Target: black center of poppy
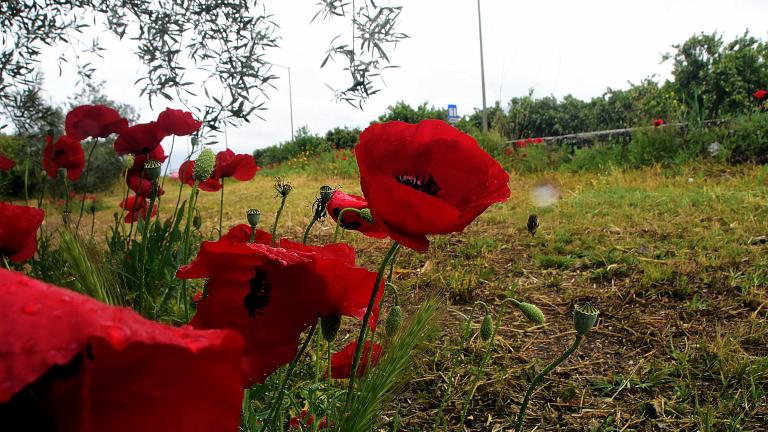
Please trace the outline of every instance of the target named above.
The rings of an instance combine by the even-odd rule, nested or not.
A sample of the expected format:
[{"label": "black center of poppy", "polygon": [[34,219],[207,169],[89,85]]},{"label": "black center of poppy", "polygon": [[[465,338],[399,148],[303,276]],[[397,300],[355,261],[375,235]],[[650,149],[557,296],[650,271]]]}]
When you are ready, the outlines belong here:
[{"label": "black center of poppy", "polygon": [[[362,225],[360,221],[355,221],[345,222],[343,219],[340,223],[342,227],[348,230],[357,230]],[[341,209],[339,208],[333,208],[332,211],[334,218],[338,219]],[[348,210],[345,214],[349,214]]]},{"label": "black center of poppy", "polygon": [[57,159],[62,156],[66,155],[66,151],[62,150],[56,150],[53,152],[52,159]]},{"label": "black center of poppy", "polygon": [[419,174],[415,175],[407,173],[402,173],[395,176],[395,180],[399,183],[403,184],[423,193],[436,197],[440,190],[439,186],[431,174],[424,174],[426,175]]},{"label": "black center of poppy", "polygon": [[254,278],[249,280],[250,289],[243,299],[243,303],[248,313],[249,317],[255,317],[269,302],[271,295],[271,284],[268,279],[265,271],[261,270],[257,270]]}]

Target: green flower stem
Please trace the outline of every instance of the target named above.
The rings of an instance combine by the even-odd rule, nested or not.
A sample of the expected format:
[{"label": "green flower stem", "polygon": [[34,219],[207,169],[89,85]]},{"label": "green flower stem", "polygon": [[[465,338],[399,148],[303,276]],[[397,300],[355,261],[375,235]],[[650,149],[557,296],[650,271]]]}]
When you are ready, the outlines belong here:
[{"label": "green flower stem", "polygon": [[[502,303],[501,309],[493,328],[490,339],[488,340],[486,349],[480,364],[478,371],[475,375],[471,390],[467,393],[463,402],[463,406],[459,424],[463,424],[472,399],[473,398],[487,364],[493,351],[495,338],[504,310],[504,303]],[[474,304],[477,305],[482,305],[484,309],[484,314],[487,314],[489,309],[488,305],[485,302],[479,301]]]},{"label": "green flower stem", "polygon": [[284,208],[287,198],[287,193],[286,195],[282,195],[281,199],[281,203],[279,208],[276,214],[275,218],[271,232],[272,238],[272,242],[271,246],[275,248],[276,238],[276,232],[278,224],[279,219]]},{"label": "green flower stem", "polygon": [[93,238],[94,234],[95,222],[95,212],[92,212],[92,221],[90,233],[90,237]]},{"label": "green flower stem", "polygon": [[[126,168],[123,178],[124,191],[123,198],[123,202],[128,198],[130,190],[127,184],[128,171]],[[119,221],[123,221],[125,213],[126,209],[121,207],[121,212],[119,217]]]},{"label": "green flower stem", "polygon": [[530,384],[525,395],[518,414],[516,424],[515,431],[518,432],[522,430],[526,409],[532,395],[536,388],[541,382],[546,375],[554,369],[572,354],[574,353],[579,346],[584,336],[577,335],[571,346],[537,375]]},{"label": "green flower stem", "polygon": [[314,214],[311,220],[307,226],[304,232],[302,240],[302,243],[305,244],[307,243],[307,239],[310,231],[312,227],[317,220],[316,216]]},{"label": "green flower stem", "polygon": [[[369,319],[373,309],[387,265],[396,252],[400,245],[394,242],[387,252],[378,270],[376,279],[366,311],[362,320],[360,332],[358,337],[349,380],[345,404],[344,413],[348,412],[348,410],[354,388],[355,378],[357,374],[357,369],[363,349]],[[370,347],[369,357],[372,357],[373,347]]]},{"label": "green flower stem", "polygon": [[[95,149],[98,142],[98,138],[94,138],[94,142],[89,151],[85,166],[85,171],[84,178],[83,182],[84,188],[87,187],[87,182],[90,170],[90,163]],[[84,211],[84,205],[86,194],[84,190],[81,200],[81,206],[79,215],[78,220],[76,226],[76,231],[78,231]]]},{"label": "green flower stem", "polygon": [[353,208],[346,208],[342,209],[337,217],[337,222],[333,237],[331,243],[336,243],[339,235],[340,229],[343,228],[342,225],[343,215],[348,211],[354,212],[360,215],[360,210]]},{"label": "green flower stem", "polygon": [[284,397],[284,393],[289,380],[298,362],[303,355],[310,342],[313,338],[317,326],[313,325],[310,329],[308,334],[294,359],[290,363],[286,372],[283,376],[274,404],[271,410],[270,409],[269,421],[264,422],[260,430],[261,431],[265,431],[268,425],[275,422],[281,408]]},{"label": "green flower stem", "polygon": [[3,261],[5,266],[7,270],[11,270],[7,257],[4,254],[3,257]]},{"label": "green flower stem", "polygon": [[219,226],[219,239],[221,239],[222,233],[223,212],[224,198],[224,180],[222,177],[221,182],[221,190],[220,205]]},{"label": "green flower stem", "polygon": [[141,252],[141,291],[146,295],[146,263],[148,239],[147,239],[151,222],[152,213],[152,209],[155,203],[157,192],[157,186],[154,180],[151,187],[151,195],[147,212],[145,217],[141,235],[142,239]]},{"label": "green flower stem", "polygon": [[[194,209],[196,204],[198,188],[200,182],[196,180],[193,185],[192,189],[190,193],[189,204],[187,210],[187,216],[183,240],[184,241],[183,248],[182,263],[187,264],[189,257],[190,232]],[[186,318],[189,319],[186,279],[182,279],[180,295],[179,301],[182,302]]]},{"label": "green flower stem", "polygon": [[[394,268],[398,254],[400,249],[398,248],[390,263],[389,274],[388,272],[387,281],[391,282],[393,274]],[[397,291],[395,290],[396,298],[397,296]],[[398,303],[395,304],[399,304],[399,301]]]},{"label": "green flower stem", "polygon": [[65,211],[69,211],[69,191],[68,180],[66,176],[66,174],[63,179],[65,191]]}]

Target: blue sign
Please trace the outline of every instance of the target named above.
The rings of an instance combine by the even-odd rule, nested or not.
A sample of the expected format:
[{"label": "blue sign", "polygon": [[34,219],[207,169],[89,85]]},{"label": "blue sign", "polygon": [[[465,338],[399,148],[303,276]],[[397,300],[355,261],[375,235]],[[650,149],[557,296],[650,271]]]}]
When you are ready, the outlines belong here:
[{"label": "blue sign", "polygon": [[448,107],[448,121],[452,123],[458,122],[460,118],[457,111],[457,105],[453,104],[449,104]]}]

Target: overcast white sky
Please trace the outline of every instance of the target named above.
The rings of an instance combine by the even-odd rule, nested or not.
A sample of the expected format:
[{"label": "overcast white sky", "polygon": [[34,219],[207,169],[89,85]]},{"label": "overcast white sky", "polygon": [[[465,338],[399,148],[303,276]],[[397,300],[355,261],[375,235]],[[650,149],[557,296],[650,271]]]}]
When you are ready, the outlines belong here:
[{"label": "overcast white sky", "polygon": [[[526,1],[481,0],[485,60],[486,90],[489,106],[498,99],[504,104],[512,97],[524,95],[532,88],[537,96],[572,94],[580,98],[590,98],[601,94],[608,87],[621,88],[655,73],[659,79],[668,78],[671,64],[660,64],[662,53],[671,51],[670,45],[682,42],[695,33],[718,31],[728,40],[748,29],[755,36],[766,40],[767,0],[548,0]],[[414,105],[426,101],[437,106],[457,103],[460,116],[481,105],[477,7],[476,0],[414,0],[397,2],[403,6],[399,30],[411,36],[391,53],[390,58],[401,68],[385,71],[382,91],[367,103],[362,111],[334,101],[332,93],[324,84],[345,83],[340,65],[318,69],[330,40],[339,33],[349,38],[349,23],[309,22],[317,10],[314,0],[266,0],[266,8],[279,25],[280,47],[268,53],[270,61],[292,67],[294,127],[305,125],[313,132],[322,133],[336,126],[363,127],[400,99]],[[106,81],[107,96],[139,107],[143,121],[153,120],[167,105],[161,100],[152,110],[132,84],[142,73],[141,63],[126,53],[134,48],[131,43],[104,36],[101,44],[108,48],[104,60],[97,60],[98,69],[95,79]],[[274,72],[282,77],[269,92],[268,111],[259,113],[265,120],[254,119],[251,123],[228,131],[229,146],[239,152],[249,152],[290,138],[287,72],[276,67]],[[60,77],[55,60],[63,48],[57,47],[46,51],[44,66],[47,81],[45,87],[51,102],[63,104],[74,90],[74,71],[66,69]],[[176,152],[174,166],[182,155]]]}]

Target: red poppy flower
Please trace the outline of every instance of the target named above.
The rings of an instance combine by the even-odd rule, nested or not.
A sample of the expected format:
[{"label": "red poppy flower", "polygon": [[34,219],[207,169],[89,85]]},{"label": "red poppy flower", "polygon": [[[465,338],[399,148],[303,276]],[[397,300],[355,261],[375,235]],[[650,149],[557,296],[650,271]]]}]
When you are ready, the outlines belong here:
[{"label": "red poppy flower", "polygon": [[15,165],[15,162],[11,159],[5,156],[1,155],[0,156],[0,171],[7,171],[11,170]]},{"label": "red poppy flower", "polygon": [[56,179],[58,169],[63,168],[67,170],[67,178],[70,180],[77,180],[81,176],[85,166],[85,156],[80,141],[74,139],[68,136],[63,135],[54,143],[51,136],[46,137],[47,143],[43,152],[43,168],[51,179]]},{"label": "red poppy flower", "polygon": [[[151,198],[152,194],[152,182],[144,167],[145,163],[149,160],[153,160],[163,163],[167,158],[162,145],[158,145],[157,147],[146,155],[135,155],[132,167],[127,170],[126,177],[126,183],[128,187],[138,195],[145,198]],[[165,193],[163,189],[158,186],[156,196],[161,196]]]},{"label": "red poppy flower", "polygon": [[105,138],[114,133],[122,133],[128,126],[128,121],[124,118],[115,110],[109,107],[102,105],[82,105],[71,110],[67,115],[65,119],[65,130],[67,135],[77,140],[82,140],[89,137],[97,138],[95,137]]},{"label": "red poppy flower", "polygon": [[[188,160],[181,165],[178,172],[180,181],[190,186],[193,186],[195,182],[193,176],[195,161],[193,160]],[[218,178],[209,178],[199,183],[199,189],[208,192],[215,192],[220,190],[222,186]]]},{"label": "red poppy flower", "polygon": [[527,147],[528,143],[524,140],[519,140],[515,141],[515,146],[518,148],[522,148]]},{"label": "red poppy flower", "polygon": [[345,161],[347,160],[347,155],[345,154],[343,155],[342,156],[342,160]]},{"label": "red poppy flower", "polygon": [[511,156],[513,154],[513,150],[512,147],[509,147],[505,148],[505,153],[507,156]]},{"label": "red poppy flower", "polygon": [[116,152],[120,155],[130,154],[139,155],[147,155],[158,147],[163,139],[168,135],[164,130],[160,128],[156,122],[150,122],[148,123],[137,124],[123,130],[115,141],[113,146]]},{"label": "red poppy flower", "polygon": [[280,248],[270,247],[271,235],[257,230],[256,242],[248,243],[251,228],[246,225],[238,225],[216,242],[203,242],[197,256],[191,264],[181,267],[177,273],[178,278],[208,278],[207,297],[201,299],[191,323],[195,328],[222,328],[238,330],[247,342],[243,366],[244,387],[260,382],[279,367],[291,361],[296,354],[300,334],[316,322],[319,316],[342,315],[361,316],[360,311],[365,309],[375,280],[375,274],[354,265],[354,250],[347,245],[337,244],[320,247],[303,245],[283,240]]},{"label": "red poppy flower", "polygon": [[239,424],[242,397],[238,367],[242,355],[243,341],[235,332],[172,327],[145,319],[131,309],[108,306],[86,296],[32,279],[19,273],[0,270],[0,308],[2,340],[0,344],[0,407],[5,426],[12,430],[111,431],[121,432],[187,430],[193,431],[236,430]]},{"label": "red poppy flower", "polygon": [[[357,345],[357,341],[353,341],[340,351],[335,353],[331,357],[331,376],[335,379],[345,379],[350,377],[352,373],[352,366],[354,355]],[[361,355],[357,370],[357,378],[362,377],[365,373],[369,363],[368,357],[370,350],[370,342],[366,341]],[[373,366],[377,365],[382,353],[382,346],[374,342],[373,350],[373,354],[370,360],[370,365]]]},{"label": "red poppy flower", "polygon": [[664,120],[660,118],[659,118],[655,120],[654,119],[653,123],[652,123],[654,127],[658,127],[664,124]]},{"label": "red poppy flower", "polygon": [[426,120],[414,125],[401,122],[392,122],[371,125],[361,134],[360,142],[355,148],[360,175],[361,187],[374,219],[393,240],[417,251],[426,251],[429,244],[426,234],[442,234],[461,231],[492,204],[506,200],[510,197],[509,176],[493,158],[480,148],[473,138],[444,122],[437,120]]},{"label": "red poppy flower", "polygon": [[761,90],[758,90],[753,93],[753,97],[759,101],[761,101],[766,98],[767,95],[768,97],[768,91],[760,89]]},{"label": "red poppy flower", "polygon": [[[134,195],[127,198],[120,203],[119,206],[127,211],[124,220],[125,223],[131,223],[135,222],[140,219],[138,218],[145,219],[150,206],[144,197]],[[152,209],[150,217],[155,215],[157,212],[157,202],[155,202]]]},{"label": "red poppy flower", "polygon": [[32,257],[36,250],[36,235],[38,230],[44,219],[44,212],[37,208],[9,204],[4,202],[0,202],[0,220],[4,221],[0,225],[0,255],[4,256],[15,262],[22,262]]},{"label": "red poppy flower", "polygon": [[544,142],[543,138],[539,137],[536,138],[532,141],[537,144],[540,144]]},{"label": "red poppy flower", "polygon": [[166,135],[170,135],[183,136],[190,135],[198,131],[202,124],[202,122],[194,119],[192,113],[181,110],[168,108],[160,113],[157,120],[157,123],[160,129],[164,131]]},{"label": "red poppy flower", "polygon": [[227,177],[233,177],[240,181],[248,181],[252,179],[260,168],[257,166],[256,161],[252,155],[244,154],[236,154],[228,148],[217,153],[215,167],[213,177],[217,179]]},{"label": "red poppy flower", "polygon": [[[338,222],[338,217],[341,211],[346,208],[352,208],[360,210],[368,208],[368,204],[364,198],[356,195],[347,194],[341,191],[336,190],[327,204],[325,209],[335,222]],[[370,223],[366,221],[356,212],[345,212],[342,223],[342,227],[349,230],[356,230],[367,236],[380,239],[388,237],[381,227],[374,219],[374,223]]]},{"label": "red poppy flower", "polygon": [[[305,429],[311,429],[314,423],[315,418],[313,414],[308,416],[308,410],[303,409],[298,417],[292,417],[289,421],[289,429],[297,429],[301,426]],[[323,416],[318,424],[317,428],[318,430],[327,428],[327,421],[325,416]]]}]

